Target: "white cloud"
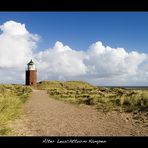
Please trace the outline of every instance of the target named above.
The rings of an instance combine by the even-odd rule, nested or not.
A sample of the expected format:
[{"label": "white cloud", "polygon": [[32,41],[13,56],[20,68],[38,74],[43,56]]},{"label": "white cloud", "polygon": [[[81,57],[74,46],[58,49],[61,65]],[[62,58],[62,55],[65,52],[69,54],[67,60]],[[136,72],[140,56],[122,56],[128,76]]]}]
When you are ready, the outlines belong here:
[{"label": "white cloud", "polygon": [[105,47],[100,41],[91,45],[88,51],[87,50],[87,55],[88,55],[84,62],[89,68],[88,73],[91,72],[91,74],[97,74],[104,77],[108,77],[120,75],[126,75],[124,74],[132,75],[137,73],[138,67],[147,57],[147,55],[143,53],[141,54],[135,51],[129,52],[129,53],[124,50],[126,49],[121,48],[117,48]]},{"label": "white cloud", "polygon": [[3,32],[3,33],[14,36],[15,35],[22,35],[20,36],[25,35],[29,33],[26,29],[25,26],[25,24],[18,23],[14,21],[9,21],[5,22],[2,26],[1,24],[0,28]]},{"label": "white cloud", "polygon": [[25,25],[23,24],[12,21],[8,21],[1,25],[0,26],[1,33],[0,36],[0,74],[1,76],[0,81],[1,83],[10,82],[8,83],[15,82],[20,82],[23,80],[24,83],[24,81],[21,76],[24,71],[26,64],[30,59],[31,58],[33,53],[33,49],[36,47],[36,43],[39,38],[38,36],[33,34],[29,33],[25,27]]},{"label": "white cloud", "polygon": [[128,52],[123,48],[117,48],[105,47],[100,41],[95,43],[90,46],[87,52],[87,57],[84,61],[85,65],[87,65],[88,68],[87,77],[91,77],[91,82],[95,84],[106,85],[147,85],[146,80],[148,83],[148,79],[146,77],[145,71],[147,71],[148,73],[148,69],[141,69],[143,63],[145,65],[144,63],[148,63],[148,55],[143,53],[139,53],[135,51]]},{"label": "white cloud", "polygon": [[39,36],[35,34],[31,34],[26,28],[24,24],[12,21],[8,21],[1,25],[0,26],[1,33],[0,36],[0,82],[11,83],[24,83],[25,73],[25,67],[30,58],[33,58],[36,64],[38,72],[38,80],[50,79],[69,80],[84,80],[97,85],[148,85],[148,55],[134,51],[128,52],[123,48],[114,48],[107,46],[105,46],[99,41],[90,45],[90,47],[84,51],[75,50],[66,45],[58,41],[55,43],[54,47],[41,51],[35,53],[33,49],[36,48],[37,41],[39,40]]},{"label": "white cloud", "polygon": [[65,79],[69,77],[74,77],[84,75],[86,71],[86,67],[87,68],[83,62],[84,55],[82,51],[76,51],[67,46],[64,46],[61,42],[57,41],[52,49],[44,50],[46,51],[41,51],[35,55],[35,57],[39,73],[41,79]]},{"label": "white cloud", "polygon": [[[35,55],[35,58],[37,63],[39,74],[40,79],[47,79],[78,80],[84,80],[90,82],[94,84],[107,85],[133,85],[131,84],[137,85],[144,82],[143,75],[144,77],[144,72],[146,68],[142,70],[141,66],[147,59],[147,55],[143,53],[139,53],[135,51],[128,52],[123,48],[116,48],[106,47],[99,41],[91,45],[88,50],[84,51],[77,51],[67,46],[64,46],[61,42],[57,41],[54,47],[45,51],[41,51]],[[139,80],[139,76],[141,79]]]},{"label": "white cloud", "polygon": [[12,21],[8,21],[1,25],[0,28],[2,32],[0,35],[0,68],[7,68],[18,67],[21,69],[25,66],[26,62],[32,57],[32,48],[33,50],[36,46],[36,41],[38,40],[38,36],[32,34],[27,31],[24,24],[19,23]]}]

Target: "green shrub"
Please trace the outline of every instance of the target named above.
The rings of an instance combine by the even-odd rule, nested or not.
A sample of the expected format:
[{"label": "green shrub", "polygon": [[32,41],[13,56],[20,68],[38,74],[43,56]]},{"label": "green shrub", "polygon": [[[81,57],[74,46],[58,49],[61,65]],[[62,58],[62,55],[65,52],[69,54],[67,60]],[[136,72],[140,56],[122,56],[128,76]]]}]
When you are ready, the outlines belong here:
[{"label": "green shrub", "polygon": [[94,104],[93,99],[89,96],[85,97],[81,97],[77,99],[79,101],[76,101],[80,104],[93,105]]}]

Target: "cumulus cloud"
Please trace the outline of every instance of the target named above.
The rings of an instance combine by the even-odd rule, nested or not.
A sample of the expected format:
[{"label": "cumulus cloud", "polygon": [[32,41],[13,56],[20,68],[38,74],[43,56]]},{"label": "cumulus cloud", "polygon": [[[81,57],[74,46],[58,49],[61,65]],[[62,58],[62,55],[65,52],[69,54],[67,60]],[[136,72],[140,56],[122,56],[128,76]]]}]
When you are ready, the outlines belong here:
[{"label": "cumulus cloud", "polygon": [[49,79],[72,80],[84,80],[97,85],[99,84],[102,85],[136,85],[136,83],[139,83],[139,77],[141,77],[141,85],[144,81],[143,77],[146,70],[146,68],[141,69],[141,65],[148,60],[147,55],[143,53],[139,53],[135,51],[128,52],[123,48],[112,48],[108,46],[104,46],[101,41],[94,43],[85,51],[78,51],[71,49],[68,45],[64,46],[61,42],[57,41],[54,47],[46,50],[45,51],[41,51],[35,55],[36,62],[39,70],[39,77],[42,79]]},{"label": "cumulus cloud", "polygon": [[36,43],[38,39],[38,36],[33,34],[29,33],[25,27],[25,24],[18,23],[13,21],[8,21],[1,25],[0,28],[2,32],[0,35],[0,68],[14,68],[19,67],[20,69],[25,66],[26,62],[32,57],[32,50],[36,47]]},{"label": "cumulus cloud", "polygon": [[112,48],[108,46],[104,46],[100,41],[97,42],[92,44],[87,51],[87,57],[84,61],[85,65],[87,65],[88,70],[87,73],[87,77],[92,77],[91,81],[93,84],[108,85],[147,85],[146,82],[147,81],[145,72],[148,71],[148,69],[142,69],[142,65],[146,65],[144,64],[148,62],[148,55],[143,53],[139,53],[135,51],[128,52],[123,48]]},{"label": "cumulus cloud", "polygon": [[108,46],[106,47],[99,41],[90,46],[87,52],[87,57],[84,61],[85,64],[89,67],[88,72],[89,73],[91,72],[92,75],[95,74],[105,77],[110,77],[120,75],[126,75],[124,74],[132,75],[136,74],[138,70],[138,66],[147,58],[147,55],[143,53],[139,53],[135,51],[130,52],[126,52],[124,48],[112,48]]},{"label": "cumulus cloud", "polygon": [[37,43],[39,39],[39,35],[30,33],[26,28],[25,24],[20,23],[13,21],[8,21],[1,25],[0,26],[1,33],[0,36],[0,82],[11,83],[24,83],[25,75],[25,67],[30,58],[33,58],[36,64],[38,72],[38,81],[46,79],[53,80],[53,79],[60,80],[84,80],[96,85],[147,85],[148,81],[148,55],[144,53],[140,53],[136,51],[127,52],[125,48],[114,48],[107,46],[103,45],[101,41],[94,43],[88,47],[88,49],[81,51],[75,50],[59,41],[55,43],[54,47],[41,51],[35,53],[34,50],[37,46]]},{"label": "cumulus cloud", "polygon": [[48,49],[44,51],[41,51],[35,55],[35,57],[36,61],[40,76],[41,77],[45,79],[66,79],[70,77],[74,77],[84,75],[86,72],[87,67],[86,66],[83,62],[84,57],[84,53],[81,51],[76,51],[72,49],[68,46],[64,46],[61,42],[57,41],[54,46],[53,48]]},{"label": "cumulus cloud", "polygon": [[26,64],[30,59],[33,55],[33,49],[36,48],[36,44],[39,38],[38,35],[29,33],[26,28],[25,25],[14,21],[8,21],[1,25],[0,26],[1,33],[0,36],[0,73],[1,79],[0,77],[0,82],[3,83],[21,82],[23,79],[22,80],[22,75],[24,72],[24,68],[26,65]]}]

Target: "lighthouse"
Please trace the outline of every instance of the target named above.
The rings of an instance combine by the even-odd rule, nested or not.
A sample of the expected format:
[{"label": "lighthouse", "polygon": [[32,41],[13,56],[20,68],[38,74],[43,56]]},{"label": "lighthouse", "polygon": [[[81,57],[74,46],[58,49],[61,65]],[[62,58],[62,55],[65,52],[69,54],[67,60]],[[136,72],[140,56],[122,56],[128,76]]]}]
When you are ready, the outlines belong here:
[{"label": "lighthouse", "polygon": [[26,77],[26,85],[35,86],[36,86],[37,80],[37,72],[34,62],[33,63],[32,58],[28,64],[27,63]]}]

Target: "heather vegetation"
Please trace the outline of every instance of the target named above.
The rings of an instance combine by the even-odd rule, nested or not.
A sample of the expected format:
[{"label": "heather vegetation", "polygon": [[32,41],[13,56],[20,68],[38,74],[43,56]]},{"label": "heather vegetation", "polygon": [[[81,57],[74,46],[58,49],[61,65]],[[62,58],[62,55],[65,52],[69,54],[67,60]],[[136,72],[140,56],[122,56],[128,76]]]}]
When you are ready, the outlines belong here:
[{"label": "heather vegetation", "polygon": [[38,84],[38,88],[47,90],[48,94],[56,99],[62,100],[68,102],[78,104],[95,105],[98,110],[103,112],[116,111],[124,112],[128,113],[132,113],[135,120],[140,120],[140,122],[142,121],[147,127],[148,121],[148,90],[136,89],[137,90],[132,89],[118,88],[95,87],[88,83],[81,81],[69,81],[65,82],[55,81],[43,81],[39,83]]},{"label": "heather vegetation", "polygon": [[7,135],[11,130],[12,129],[8,128],[8,122],[13,120],[20,116],[20,110],[21,106],[27,99],[29,95],[32,90],[31,87],[27,87],[27,86],[6,84],[5,85],[1,84],[0,87],[0,135]]}]

